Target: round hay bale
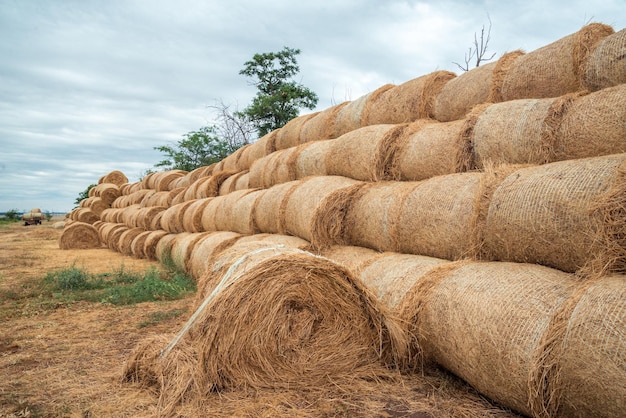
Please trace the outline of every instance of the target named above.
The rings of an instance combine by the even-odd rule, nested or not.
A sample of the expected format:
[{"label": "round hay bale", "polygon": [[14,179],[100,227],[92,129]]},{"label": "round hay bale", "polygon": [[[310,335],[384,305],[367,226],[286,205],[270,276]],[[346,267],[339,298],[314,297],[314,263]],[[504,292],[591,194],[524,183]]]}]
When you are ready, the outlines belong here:
[{"label": "round hay bale", "polygon": [[153,206],[151,207],[141,208],[137,213],[135,220],[136,226],[147,230],[158,229],[152,227],[152,223],[155,217],[160,214],[168,208],[164,206]]},{"label": "round hay bale", "polygon": [[316,114],[312,117],[306,120],[302,126],[300,133],[300,143],[303,143],[328,139],[334,138],[335,128],[335,122],[337,115],[343,107],[347,106],[347,102],[344,102],[337,105],[332,106]]},{"label": "round hay bale", "polygon": [[109,249],[118,252],[122,252],[120,247],[121,243],[120,238],[123,234],[131,228],[125,225],[120,226],[122,227],[112,229],[108,236],[108,240],[106,244]]},{"label": "round hay bale", "polygon": [[391,158],[395,150],[397,141],[404,131],[406,125],[374,125],[363,127],[345,134],[340,137],[330,141],[330,150],[324,155],[325,160],[323,164],[326,170],[326,174],[347,177],[357,180],[368,181],[377,181],[389,178]]},{"label": "round hay bale", "polygon": [[136,228],[131,228],[123,232],[119,237],[118,244],[119,252],[124,255],[133,256],[134,254],[132,247],[133,242],[136,237],[142,233],[147,231],[142,228],[134,227]]},{"label": "round hay bale", "polygon": [[[274,141],[277,135],[277,131],[272,131],[251,144],[250,146],[245,148],[238,162],[238,166],[239,170],[247,170],[251,169],[253,163],[259,159],[275,151],[273,140]],[[268,152],[270,148],[271,152]]]},{"label": "round hay bale", "polygon": [[101,183],[92,188],[91,190],[94,190],[94,196],[100,197],[105,204],[110,207],[113,202],[119,197],[121,196],[120,186],[112,183]]},{"label": "round hay bale", "polygon": [[452,72],[441,70],[411,80],[387,90],[367,104],[364,125],[409,123],[421,118],[434,118],[434,104],[437,97],[446,83],[457,76]]},{"label": "round hay bale", "polygon": [[193,251],[189,254],[188,267],[188,272],[195,281],[199,281],[202,276],[204,276],[210,264],[209,264],[214,255],[233,245],[242,235],[231,231],[217,231],[204,234],[195,244]]},{"label": "round hay bale", "polygon": [[224,170],[222,171],[214,172],[208,179],[207,183],[203,183],[203,187],[199,188],[196,192],[195,198],[199,198],[214,197],[219,195],[219,190],[222,183],[232,176],[238,174],[238,171],[232,170]]},{"label": "round hay bale", "polygon": [[538,263],[569,272],[574,272],[580,269],[595,271],[625,271],[626,249],[622,232],[626,218],[624,207],[624,191],[626,187],[626,153],[607,156],[558,162],[535,167],[523,168],[506,177],[493,194],[488,210],[484,232],[484,246],[487,259],[493,260]]},{"label": "round hay bale", "polygon": [[165,236],[170,235],[168,232],[160,229],[150,231],[145,238],[142,251],[146,259],[156,261],[157,259],[157,246],[159,241]]},{"label": "round hay bale", "polygon": [[145,259],[147,257],[144,251],[144,247],[147,237],[154,231],[145,230],[135,236],[132,241],[130,247],[131,255],[136,258],[141,259]]},{"label": "round hay bale", "polygon": [[309,241],[315,245],[325,245],[323,243],[313,239],[320,235],[315,231],[314,227],[319,227],[315,222],[316,218],[327,210],[327,205],[337,202],[337,197],[333,194],[360,182],[346,177],[336,176],[316,176],[305,179],[295,187],[290,189],[288,194],[283,201],[279,212],[282,216],[284,229],[287,234],[294,235]]},{"label": "round hay bale", "polygon": [[80,203],[80,207],[90,208],[94,214],[98,217],[100,217],[103,211],[111,207],[110,205],[101,198],[97,196],[93,196],[82,200]]},{"label": "round hay bale", "polygon": [[[204,375],[196,380],[208,387],[223,389],[239,387],[270,388],[313,387],[341,381],[345,378],[352,382],[357,378],[376,378],[389,373],[383,365],[393,364],[398,359],[404,336],[395,322],[385,315],[385,310],[358,280],[343,268],[329,260],[299,250],[266,245],[261,242],[253,242],[243,246],[231,247],[220,254],[208,274],[210,278],[199,293],[203,297],[194,315],[179,335],[198,347],[201,367],[196,368]],[[174,342],[163,352],[166,357],[176,347]]]},{"label": "round hay bale", "polygon": [[52,228],[55,229],[63,229],[65,226],[67,222],[68,221],[58,221],[54,223],[53,222]]},{"label": "round hay bale", "polygon": [[440,122],[446,122],[460,120],[470,111],[473,106],[489,101],[489,96],[491,89],[493,72],[497,65],[497,62],[492,62],[469,70],[456,77],[452,78],[446,82],[439,93],[436,97],[433,112],[433,117]]},{"label": "round hay bale", "polygon": [[596,91],[621,84],[626,83],[626,65],[624,62],[624,57],[626,53],[626,28],[625,28],[602,39],[589,54],[584,66],[585,70],[584,75],[583,86],[592,91]]},{"label": "round hay bale", "polygon": [[170,255],[170,260],[178,269],[187,273],[190,272],[190,257],[194,250],[195,244],[210,233],[201,233],[184,232],[176,234],[171,244]]},{"label": "round hay bale", "polygon": [[488,161],[497,164],[543,164],[554,161],[556,131],[568,107],[576,95],[563,95],[559,98],[537,99],[523,99],[494,104],[485,108],[479,116],[473,128],[473,134],[471,141],[473,145],[474,161],[478,168],[483,168]]},{"label": "round hay bale", "polygon": [[104,210],[100,216],[100,220],[104,222],[117,222],[117,215],[120,210],[120,209],[113,208],[109,208],[105,210]]},{"label": "round hay bale", "polygon": [[222,170],[233,171],[239,171],[237,162],[241,156],[244,148],[240,147],[223,159],[223,165]]},{"label": "round hay bale", "polygon": [[491,103],[496,103],[504,101],[502,94],[502,87],[509,70],[516,59],[525,54],[525,52],[521,50],[517,50],[503,54],[500,58],[499,58],[492,73],[492,79],[489,96],[486,102]]},{"label": "round hay bale", "polygon": [[162,229],[170,233],[179,233],[185,231],[184,224],[184,216],[186,211],[192,204],[199,199],[194,199],[175,205],[168,207],[163,213],[160,221]]},{"label": "round hay bale", "polygon": [[296,148],[294,152],[290,154],[290,158],[287,163],[289,168],[289,172],[292,173],[293,180],[298,179],[302,179],[311,176],[322,176],[328,174],[326,166],[326,159],[329,154],[332,147],[336,140],[321,140],[303,144]]},{"label": "round hay bale", "polygon": [[180,178],[187,174],[187,172],[183,170],[168,170],[170,171],[160,172],[159,175],[155,178],[154,185],[154,189],[160,192],[163,191],[163,192],[172,190],[175,184],[174,182]]},{"label": "round hay bale", "polygon": [[242,190],[252,188],[249,183],[250,183],[250,174],[248,171],[244,172],[239,176],[237,178],[234,184],[234,187],[232,191]]},{"label": "round hay bale", "polygon": [[289,194],[292,188],[294,188],[302,182],[302,180],[296,180],[271,187],[262,195],[255,202],[253,209],[253,215],[254,223],[260,232],[269,233],[284,234],[284,226],[282,222],[283,217],[281,213],[283,202]]},{"label": "round hay bale", "polygon": [[604,38],[614,33],[613,27],[599,23],[592,23],[583,27],[577,32],[564,37],[550,44],[517,58],[511,66],[504,80],[501,92],[504,101],[528,98],[541,98],[558,97],[568,93],[572,93],[582,89],[584,74],[584,64],[590,51]]},{"label": "round hay bale", "polygon": [[296,146],[305,141],[301,141],[301,133],[303,125],[309,120],[317,116],[321,112],[316,112],[296,117],[292,119],[277,132],[274,142],[274,146],[275,150],[282,150]]},{"label": "round hay bale", "polygon": [[88,223],[76,221],[65,227],[59,239],[59,248],[63,250],[100,248],[102,245],[97,229],[92,225]]},{"label": "round hay bale", "polygon": [[542,413],[546,411],[557,417],[582,417],[595,416],[600,410],[603,417],[622,417],[626,406],[626,282],[621,274],[603,277],[581,285],[561,311],[544,338],[545,341],[552,342],[546,348],[554,351],[544,358],[544,368],[550,372],[544,377],[533,382],[541,385],[530,387],[545,395],[538,410]]},{"label": "round hay bale", "polygon": [[248,174],[248,171],[243,171],[235,174],[227,178],[220,186],[218,193],[218,195],[222,196],[227,194],[235,190],[236,184],[240,177],[244,175]]},{"label": "round hay bale", "polygon": [[209,198],[200,199],[189,201],[191,202],[184,211],[182,221],[182,229],[186,232],[190,232],[194,233],[199,232],[204,232],[202,224],[202,215],[205,208],[213,198],[209,196]]},{"label": "round hay bale", "polygon": [[434,123],[418,121],[407,128],[402,138],[397,141],[397,149],[393,155],[393,159],[390,164],[391,177],[397,179],[405,181],[416,181],[423,180],[440,175],[450,174],[462,171],[464,167],[460,167],[459,164],[465,145],[462,139],[462,133],[465,126],[465,120],[443,123]]},{"label": "round hay bale", "polygon": [[[482,179],[484,173],[473,172],[469,173],[459,173],[436,177],[417,183],[405,196],[399,204],[398,217],[390,222],[395,227],[392,231],[397,248],[392,251],[429,256],[449,260],[455,260],[474,255],[475,247],[476,222],[479,211],[479,197],[482,190]],[[382,217],[381,222],[387,220]]]},{"label": "round hay bale", "polygon": [[201,227],[202,231],[208,232],[215,231],[219,230],[216,224],[215,220],[218,209],[221,203],[225,196],[218,196],[211,199],[204,207],[201,213],[200,217]]},{"label": "round hay bale", "polygon": [[386,253],[374,253],[378,256],[371,257],[358,268],[358,276],[361,280],[377,297],[384,305],[392,309],[397,309],[405,296],[420,278],[432,269],[450,261],[432,257],[417,255],[388,252]]},{"label": "round hay bale", "polygon": [[246,189],[231,193],[227,195],[216,198],[220,201],[215,210],[214,222],[217,230],[230,231],[246,234],[253,234],[255,229],[253,221],[252,210],[255,200],[266,190],[257,191],[250,189]]},{"label": "round hay bale", "polygon": [[367,101],[372,93],[368,93],[353,101],[349,101],[345,106],[340,109],[335,118],[334,131],[333,137],[337,138],[346,133],[362,127],[361,122],[362,115]]},{"label": "round hay bale", "polygon": [[289,170],[288,162],[292,157],[297,148],[287,148],[289,149],[278,150],[267,156],[262,158],[253,164],[250,173],[250,186],[254,188],[268,188],[274,185],[287,182],[295,179],[293,174]]},{"label": "round hay bale", "polygon": [[120,223],[109,223],[105,222],[97,229],[99,234],[100,240],[104,245],[108,247],[109,245],[110,238],[112,234],[115,230],[125,228],[125,225]]},{"label": "round hay bale", "polygon": [[613,87],[609,87],[593,93],[575,98],[568,107],[557,130],[557,140],[554,151],[556,160],[577,159],[605,155],[622,153],[626,152],[626,90],[626,83]]},{"label": "round hay bale", "polygon": [[165,211],[160,211],[154,215],[152,219],[149,220],[149,230],[160,230],[162,229],[161,224],[161,219],[164,212]]},{"label": "round hay bale", "polygon": [[152,191],[154,192],[146,195],[142,200],[140,204],[141,207],[151,207],[155,206],[170,207],[173,197],[172,191]]},{"label": "round hay bale", "polygon": [[209,177],[212,174],[215,164],[209,164],[211,165],[203,166],[199,167],[193,170],[189,173],[189,185],[201,178],[205,177]]},{"label": "round hay bale", "polygon": [[130,227],[134,227],[137,226],[137,214],[142,210],[140,204],[134,204],[129,206],[122,209],[118,218],[118,220]]},{"label": "round hay bale", "polygon": [[529,387],[529,375],[537,367],[536,356],[541,345],[542,337],[549,328],[550,321],[574,291],[576,282],[572,276],[563,272],[538,265],[498,262],[464,262],[444,263],[433,268],[423,275],[409,291],[399,306],[400,318],[409,325],[409,332],[417,337],[417,347],[413,346],[414,351],[418,351],[415,359],[433,362],[460,377],[485,396],[524,415],[533,416],[529,405],[532,398],[536,395]]},{"label": "round hay bale", "polygon": [[91,208],[83,207],[79,207],[73,211],[74,213],[74,220],[84,223],[92,224],[95,222],[100,220],[100,218]]},{"label": "round hay bale", "polygon": [[118,170],[114,170],[99,179],[98,184],[106,183],[110,183],[115,184],[118,186],[122,186],[123,184],[128,183],[128,178],[124,174],[124,173]]},{"label": "round hay bale", "polygon": [[[172,252],[172,248],[175,240],[178,234],[172,233],[168,233],[168,234],[161,236],[156,243],[155,249],[154,253],[157,260],[162,264],[168,265],[171,261]],[[180,233],[183,234],[189,234],[187,233]]]},{"label": "round hay bale", "polygon": [[182,192],[175,197],[172,201],[171,205],[182,203],[182,202],[199,198],[208,197],[214,197],[203,191],[206,187],[210,180],[210,176],[208,177],[202,177],[198,179],[192,183]]}]

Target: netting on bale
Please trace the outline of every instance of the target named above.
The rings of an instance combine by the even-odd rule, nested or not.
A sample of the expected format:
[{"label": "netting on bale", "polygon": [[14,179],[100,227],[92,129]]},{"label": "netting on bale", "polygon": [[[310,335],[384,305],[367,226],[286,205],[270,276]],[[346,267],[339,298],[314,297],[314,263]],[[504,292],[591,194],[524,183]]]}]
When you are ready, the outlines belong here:
[{"label": "netting on bale", "polygon": [[305,121],[300,132],[300,143],[303,143],[328,139],[334,138],[335,130],[335,122],[337,115],[349,102],[344,102],[337,105],[332,106],[316,114]]},{"label": "netting on bale", "polygon": [[218,206],[215,215],[215,222],[217,230],[231,231],[243,234],[253,234],[257,232],[257,228],[254,221],[254,208],[256,201],[266,193],[266,189],[257,190],[251,189],[243,189],[229,194],[223,197],[222,203]]},{"label": "netting on bale", "polygon": [[334,262],[339,264],[345,267],[356,275],[359,276],[361,270],[373,260],[383,255],[383,253],[364,247],[348,245],[339,245],[331,245],[319,251],[319,255],[330,259]]},{"label": "netting on bale", "polygon": [[409,326],[409,332],[418,338],[412,352],[417,352],[416,361],[422,358],[427,362],[433,362],[461,377],[484,395],[501,404],[532,417],[531,402],[536,395],[529,385],[529,375],[540,365],[538,358],[542,344],[542,336],[548,331],[552,318],[573,293],[576,282],[571,275],[554,269],[530,264],[460,261],[439,265],[420,277],[401,302],[399,308],[400,316]]},{"label": "netting on bale", "polygon": [[208,233],[200,238],[196,243],[188,261],[189,273],[194,280],[198,281],[203,277],[210,266],[210,262],[214,256],[232,245],[240,239],[241,235],[235,232],[229,231],[217,231]]},{"label": "netting on bale", "polygon": [[302,182],[302,180],[296,180],[271,187],[261,196],[255,202],[253,209],[253,215],[254,223],[260,232],[267,233],[273,233],[284,234],[284,226],[282,221],[285,217],[281,215],[281,208],[285,199],[289,194],[292,189]]},{"label": "netting on bale", "polygon": [[623,237],[624,224],[626,220],[624,205],[626,185],[626,153],[607,156],[558,162],[534,167],[523,168],[506,177],[493,194],[489,207],[484,230],[484,259],[506,261],[538,263],[569,272],[583,270],[591,274],[609,271],[624,271],[626,263],[626,244]]},{"label": "netting on bale", "polygon": [[608,88],[586,95],[575,98],[563,116],[557,131],[557,142],[554,147],[554,156],[555,160],[575,159],[621,153],[626,152],[626,83],[617,86]]},{"label": "netting on bale", "polygon": [[100,248],[102,245],[98,231],[92,224],[76,221],[65,226],[59,240],[59,248],[63,250],[77,249]]},{"label": "netting on bale", "polygon": [[626,65],[624,62],[624,56],[626,53],[626,28],[609,35],[600,41],[588,55],[585,64],[584,80],[583,84],[585,88],[595,91],[625,83],[626,83]]},{"label": "netting on bale", "polygon": [[301,132],[304,124],[309,120],[317,116],[320,112],[310,113],[311,114],[302,115],[292,119],[277,132],[274,142],[274,148],[277,150],[282,150],[296,146],[303,142],[301,139]]},{"label": "netting on bale", "polygon": [[340,109],[335,118],[335,122],[334,127],[335,129],[333,137],[336,138],[344,134],[361,127],[361,119],[363,111],[371,93],[368,93],[353,101],[349,101],[345,106]]},{"label": "netting on bale", "polygon": [[[181,332],[159,353],[155,352],[153,344],[138,345],[126,365],[124,375],[126,379],[140,381],[147,386],[156,384],[165,406],[172,398],[177,400],[188,390],[184,397],[207,396],[216,389],[221,391],[244,386],[256,388],[304,388],[330,384],[347,387],[356,379],[379,379],[394,376],[385,365],[394,363],[404,346],[404,338],[395,322],[385,315],[385,310],[367,290],[348,271],[329,260],[295,249],[249,243],[248,247],[233,251],[224,251],[216,263],[224,268],[213,271],[213,279],[203,292],[206,296]],[[183,389],[171,388],[171,392],[162,384],[167,381],[182,382]],[[169,371],[184,370],[186,376],[159,376]],[[171,365],[171,359],[178,359],[181,364]],[[181,356],[190,349],[195,355]]]}]

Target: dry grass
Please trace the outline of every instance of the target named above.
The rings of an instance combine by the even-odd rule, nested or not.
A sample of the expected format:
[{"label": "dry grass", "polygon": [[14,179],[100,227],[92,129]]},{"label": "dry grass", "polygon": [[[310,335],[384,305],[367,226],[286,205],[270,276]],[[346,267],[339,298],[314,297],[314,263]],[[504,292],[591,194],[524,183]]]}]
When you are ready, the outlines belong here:
[{"label": "dry grass", "polygon": [[[107,249],[62,250],[57,247],[61,231],[52,228],[53,220],[40,226],[23,227],[20,223],[0,228],[0,367],[2,374],[0,381],[0,417],[25,416],[35,417],[82,416],[105,417],[151,417],[159,415],[157,395],[134,384],[121,383],[122,371],[131,351],[140,340],[179,330],[187,319],[194,296],[177,301],[151,302],[128,306],[114,306],[82,302],[55,306],[44,301],[40,295],[31,293],[33,285],[50,271],[66,268],[74,264],[92,273],[109,272],[123,264],[125,269],[143,271],[150,266],[157,266],[155,261],[135,259]],[[427,370],[422,374],[403,376],[397,381],[361,382],[346,392],[330,385],[304,391],[267,389],[257,390],[245,389],[213,393],[198,402],[182,404],[175,412],[183,416],[288,416],[311,417],[341,416],[432,417],[513,417],[518,416],[490,403],[461,381],[440,370]],[[180,311],[186,313],[176,316],[167,314]]]}]

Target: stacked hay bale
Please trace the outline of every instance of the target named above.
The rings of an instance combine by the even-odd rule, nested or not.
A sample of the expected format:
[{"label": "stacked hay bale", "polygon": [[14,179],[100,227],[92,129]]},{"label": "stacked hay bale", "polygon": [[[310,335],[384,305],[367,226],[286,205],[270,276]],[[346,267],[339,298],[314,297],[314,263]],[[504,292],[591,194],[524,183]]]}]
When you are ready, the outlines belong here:
[{"label": "stacked hay bale", "polygon": [[[150,341],[137,348],[126,371],[128,379],[159,381],[163,399],[180,399],[200,387],[205,392],[212,388],[281,386],[302,377],[302,347],[309,347],[313,382],[327,372],[325,359],[336,359],[358,376],[365,364],[385,364],[411,371],[428,362],[449,370],[498,403],[530,416],[618,416],[626,407],[625,325],[626,221],[626,109],[623,71],[612,60],[626,53],[623,33],[601,24],[589,24],[576,33],[531,53],[513,51],[493,63],[459,75],[439,71],[399,85],[386,85],[354,101],[297,118],[214,165],[190,172],[154,174],[137,183],[118,185],[120,193],[92,224],[103,244],[116,251],[157,260],[171,259],[199,282],[198,314],[190,319],[191,330],[175,338]],[[411,348],[372,355],[368,331],[356,330],[352,336],[342,334],[340,347],[364,353],[365,362],[355,363],[351,352],[326,352],[313,335],[309,313],[327,310],[312,299],[293,301],[290,296],[321,291],[314,286],[338,282],[337,270],[355,287],[373,294],[356,300],[349,293],[339,303],[330,292],[334,325],[355,314],[345,302],[360,300],[367,320],[371,305],[385,314],[373,323],[400,317]],[[255,337],[251,328],[284,330],[264,337],[255,349],[241,344]],[[384,332],[385,347],[402,347],[388,326]],[[163,377],[183,377],[189,385],[171,388]],[[242,324],[236,334],[219,323]],[[261,294],[260,282],[270,291],[265,298],[244,296]],[[313,279],[311,284],[297,278],[306,271]],[[292,351],[275,353],[282,343]],[[292,284],[280,279],[288,275],[296,278]],[[208,366],[198,372],[199,361]]]}]

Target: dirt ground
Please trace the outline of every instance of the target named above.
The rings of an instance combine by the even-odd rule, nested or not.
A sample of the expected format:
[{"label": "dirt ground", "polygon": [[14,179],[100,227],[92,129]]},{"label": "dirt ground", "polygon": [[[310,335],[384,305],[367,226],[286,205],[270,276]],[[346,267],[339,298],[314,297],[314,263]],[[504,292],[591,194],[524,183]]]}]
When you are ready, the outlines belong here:
[{"label": "dirt ground", "polygon": [[[120,268],[142,272],[158,263],[128,257],[104,248],[87,250],[60,250],[57,243],[62,231],[53,227],[58,218],[39,225],[24,227],[22,222],[0,227],[0,417],[159,417],[158,395],[137,385],[122,382],[122,368],[137,342],[151,336],[178,331],[189,317],[193,295],[181,300],[121,306],[82,302],[66,303],[49,295],[37,294],[35,284],[49,272],[76,266],[93,273],[111,272]],[[174,416],[315,417],[411,417],[415,418],[444,417],[520,417],[515,414],[490,402],[458,379],[440,370],[430,369],[419,375],[403,376],[392,382],[358,382],[350,391],[337,387],[318,388],[308,391],[235,391],[216,393],[201,401],[185,402],[176,410]],[[183,312],[178,315],[167,315],[172,312]]]}]

